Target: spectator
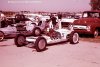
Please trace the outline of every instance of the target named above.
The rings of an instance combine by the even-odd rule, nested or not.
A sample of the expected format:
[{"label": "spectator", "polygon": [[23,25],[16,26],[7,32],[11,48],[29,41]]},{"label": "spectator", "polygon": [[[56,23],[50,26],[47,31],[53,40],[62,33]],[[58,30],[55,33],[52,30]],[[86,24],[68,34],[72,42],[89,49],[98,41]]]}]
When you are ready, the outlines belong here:
[{"label": "spectator", "polygon": [[62,27],[61,22],[62,18],[62,14],[60,13],[58,13],[58,28],[61,29]]},{"label": "spectator", "polygon": [[4,18],[1,22],[1,28],[7,27],[8,25],[6,21],[6,18]]},{"label": "spectator", "polygon": [[53,15],[51,15],[50,18],[52,22],[54,28],[55,28],[57,24],[56,20],[58,19]]},{"label": "spectator", "polygon": [[62,14],[60,13],[58,13],[58,19],[62,19]]}]

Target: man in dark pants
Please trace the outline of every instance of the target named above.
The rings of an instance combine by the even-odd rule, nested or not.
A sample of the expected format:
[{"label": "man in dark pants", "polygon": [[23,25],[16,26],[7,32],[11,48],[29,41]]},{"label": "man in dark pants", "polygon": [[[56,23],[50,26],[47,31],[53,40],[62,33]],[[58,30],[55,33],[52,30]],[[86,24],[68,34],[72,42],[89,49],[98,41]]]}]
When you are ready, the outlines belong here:
[{"label": "man in dark pants", "polygon": [[62,18],[62,14],[60,13],[58,13],[58,25],[60,30],[62,27],[61,22]]},{"label": "man in dark pants", "polygon": [[5,17],[1,22],[1,28],[7,27],[8,23],[7,25],[7,22]]},{"label": "man in dark pants", "polygon": [[62,19],[62,14],[60,13],[58,13],[58,19]]},{"label": "man in dark pants", "polygon": [[57,21],[56,23],[57,18],[53,15],[51,15],[50,18],[52,22],[54,29],[56,27]]}]

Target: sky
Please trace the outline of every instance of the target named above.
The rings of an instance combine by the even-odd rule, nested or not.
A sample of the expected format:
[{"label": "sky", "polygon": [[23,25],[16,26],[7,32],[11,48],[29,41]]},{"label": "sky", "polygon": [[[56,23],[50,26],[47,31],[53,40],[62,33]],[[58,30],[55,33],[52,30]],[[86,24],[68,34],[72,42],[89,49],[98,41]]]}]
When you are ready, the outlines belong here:
[{"label": "sky", "polygon": [[90,2],[90,0],[1,0],[0,3],[0,10],[2,10],[7,11],[5,10],[10,11],[41,11],[56,12],[77,12],[81,11],[90,10],[91,8],[89,4]]}]

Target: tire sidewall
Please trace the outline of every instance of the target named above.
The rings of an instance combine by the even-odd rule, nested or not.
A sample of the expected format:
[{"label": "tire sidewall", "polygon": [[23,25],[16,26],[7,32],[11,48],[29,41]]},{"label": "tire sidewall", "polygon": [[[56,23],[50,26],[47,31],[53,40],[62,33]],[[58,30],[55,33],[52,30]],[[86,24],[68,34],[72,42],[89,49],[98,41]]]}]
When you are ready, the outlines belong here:
[{"label": "tire sidewall", "polygon": [[[32,34],[35,36],[40,36],[41,34],[41,29],[37,27],[36,26],[33,30]],[[39,31],[39,34],[38,35],[34,32],[37,30]]]},{"label": "tire sidewall", "polygon": [[[93,34],[93,38],[96,38],[99,34],[97,29],[96,29]],[[95,34],[96,32],[96,36]]]},{"label": "tire sidewall", "polygon": [[[71,44],[75,44],[79,43],[79,36],[77,32],[73,31],[70,35],[69,40]],[[73,41],[75,40],[73,38],[76,33],[78,37],[76,38],[78,38],[77,41]]]},{"label": "tire sidewall", "polygon": [[[47,42],[45,38],[43,37],[38,37],[35,42],[35,48],[37,52],[40,52],[45,50],[46,48]],[[45,47],[42,49],[39,48],[39,41],[41,40],[44,39],[45,43]]]},{"label": "tire sidewall", "polygon": [[4,38],[0,39],[0,42],[1,40],[2,42],[5,37],[4,32],[0,31],[3,35],[3,37]]},{"label": "tire sidewall", "polygon": [[18,42],[19,37],[21,36],[25,37],[23,38],[26,39],[25,35],[21,34],[17,34],[14,40],[16,46],[19,47],[27,45],[24,43],[20,45]]}]

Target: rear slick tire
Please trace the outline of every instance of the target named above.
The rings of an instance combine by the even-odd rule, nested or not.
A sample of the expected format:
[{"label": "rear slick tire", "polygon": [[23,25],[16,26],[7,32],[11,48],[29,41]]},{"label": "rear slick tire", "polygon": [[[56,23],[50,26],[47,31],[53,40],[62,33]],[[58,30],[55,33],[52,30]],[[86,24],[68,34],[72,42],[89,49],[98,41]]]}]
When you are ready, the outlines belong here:
[{"label": "rear slick tire", "polygon": [[15,44],[17,47],[21,47],[27,45],[25,44],[26,40],[26,37],[22,34],[17,34],[14,40]]},{"label": "rear slick tire", "polygon": [[45,50],[46,48],[47,42],[45,38],[43,37],[38,37],[35,42],[35,48],[37,52],[40,52]]},{"label": "rear slick tire", "polygon": [[72,32],[70,35],[69,39],[70,43],[71,44],[75,44],[79,43],[79,34],[76,32]]}]

